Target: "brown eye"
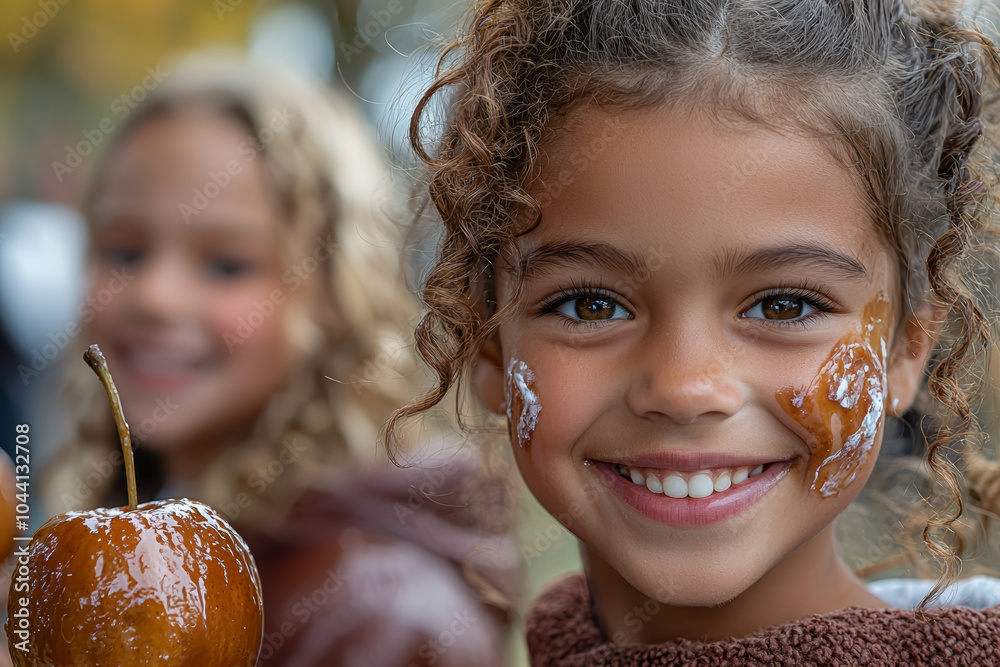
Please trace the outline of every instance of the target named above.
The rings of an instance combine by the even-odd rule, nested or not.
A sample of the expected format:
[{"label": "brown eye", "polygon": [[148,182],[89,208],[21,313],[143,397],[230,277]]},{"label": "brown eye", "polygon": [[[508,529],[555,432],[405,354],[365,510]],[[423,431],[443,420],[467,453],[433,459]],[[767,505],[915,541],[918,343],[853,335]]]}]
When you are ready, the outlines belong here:
[{"label": "brown eye", "polygon": [[575,310],[578,317],[583,320],[593,321],[611,319],[614,315],[617,304],[609,299],[601,297],[587,297],[575,299]]},{"label": "brown eye", "polygon": [[780,320],[796,319],[803,315],[805,305],[802,299],[798,298],[791,298],[787,296],[774,296],[763,299],[760,304],[762,314],[765,319]]},{"label": "brown eye", "polygon": [[569,296],[551,308],[549,312],[555,312],[575,322],[600,322],[618,320],[631,319],[632,317],[628,310],[613,298],[599,294],[591,295]]}]

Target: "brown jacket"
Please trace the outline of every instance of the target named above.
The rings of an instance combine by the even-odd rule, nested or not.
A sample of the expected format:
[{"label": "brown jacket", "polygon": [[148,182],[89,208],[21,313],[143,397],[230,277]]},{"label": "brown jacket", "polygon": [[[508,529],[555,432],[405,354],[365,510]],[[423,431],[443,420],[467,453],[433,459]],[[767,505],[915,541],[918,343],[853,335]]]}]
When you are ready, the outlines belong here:
[{"label": "brown jacket", "polygon": [[922,620],[913,610],[849,608],[762,630],[750,636],[709,643],[681,640],[655,645],[633,644],[617,645],[606,641],[594,621],[584,575],[575,573],[554,583],[535,601],[527,623],[528,647],[533,667],[572,667],[593,666],[616,667],[650,667],[692,665],[700,667],[725,666],[733,667],[782,665],[795,666],[881,666],[964,665],[982,667],[1000,665],[1000,607],[978,610],[965,607],[947,607],[932,612],[932,618]]},{"label": "brown jacket", "polygon": [[281,528],[265,534],[245,534],[261,574],[265,611],[265,635],[259,663],[261,667],[406,667],[429,665],[437,667],[503,666],[508,618],[499,606],[482,601],[482,591],[513,599],[518,594],[517,555],[511,543],[499,535],[483,532],[460,496],[469,469],[456,463],[435,468],[360,472],[350,481],[304,495]]}]

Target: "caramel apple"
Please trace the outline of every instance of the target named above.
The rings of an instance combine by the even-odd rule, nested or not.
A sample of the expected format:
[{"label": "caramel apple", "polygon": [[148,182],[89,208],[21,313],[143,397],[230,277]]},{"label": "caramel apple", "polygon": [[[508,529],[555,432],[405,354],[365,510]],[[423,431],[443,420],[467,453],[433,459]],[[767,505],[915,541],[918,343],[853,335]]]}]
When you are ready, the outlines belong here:
[{"label": "caramel apple", "polygon": [[84,356],[101,378],[112,402],[124,453],[129,499],[128,507],[66,513],[52,518],[36,532],[26,548],[17,549],[18,567],[13,574],[8,603],[7,634],[11,656],[18,667],[77,665],[128,667],[143,665],[205,667],[255,666],[261,645],[263,617],[259,575],[248,549],[240,535],[210,507],[188,499],[156,501],[137,505],[130,438],[117,393],[100,350],[93,345]]},{"label": "caramel apple", "polygon": [[13,550],[16,531],[16,487],[15,470],[12,462],[5,452],[0,451],[0,561],[4,561]]}]

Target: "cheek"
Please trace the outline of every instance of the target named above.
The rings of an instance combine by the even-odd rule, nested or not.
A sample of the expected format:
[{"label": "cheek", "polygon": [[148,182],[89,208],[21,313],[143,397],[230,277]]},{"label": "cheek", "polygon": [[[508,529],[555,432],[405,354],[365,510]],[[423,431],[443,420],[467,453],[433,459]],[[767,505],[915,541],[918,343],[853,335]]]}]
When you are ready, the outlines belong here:
[{"label": "cheek", "polygon": [[599,364],[587,364],[578,355],[573,363],[561,358],[557,349],[532,349],[528,346],[516,351],[506,360],[505,371],[508,433],[516,462],[523,478],[534,496],[550,511],[562,509],[566,498],[582,491],[575,485],[567,489],[567,483],[577,477],[575,470],[580,462],[575,452],[576,445],[595,419],[607,408],[614,389],[610,382],[594,382],[606,369]]},{"label": "cheek", "polygon": [[[216,338],[221,341],[231,354],[242,357],[267,352],[278,357],[277,350],[284,346],[285,332],[285,321],[287,314],[288,296],[280,290],[271,288],[271,283],[256,284],[252,283],[213,298],[208,305],[208,324]],[[262,357],[258,362],[267,362]]]},{"label": "cheek", "polygon": [[508,425],[512,444],[518,449],[532,454],[532,447],[543,446],[546,452],[565,449],[588,426],[588,416],[597,414],[606,398],[603,392],[610,389],[610,383],[595,381],[595,378],[607,377],[607,370],[599,362],[589,363],[587,357],[577,354],[570,361],[568,356],[561,354],[558,347],[534,348],[527,345],[513,350],[505,365],[504,388]]},{"label": "cheek", "polygon": [[214,306],[209,309],[208,324],[224,361],[218,380],[224,383],[233,401],[248,404],[260,403],[287,382],[298,359],[290,342],[288,322],[292,309],[290,299],[298,295],[289,295],[268,285],[254,287],[248,285],[236,292],[214,300]]},{"label": "cheek", "polygon": [[126,303],[134,295],[129,291],[128,286],[120,287],[118,282],[113,282],[113,275],[107,271],[98,271],[92,280],[90,289],[80,310],[81,323],[88,326],[94,335],[101,335],[113,331],[124,323],[124,316],[127,312]]},{"label": "cheek", "polygon": [[813,381],[805,388],[784,388],[775,393],[780,407],[809,434],[812,454],[810,464],[811,486],[822,498],[837,495],[857,477],[876,441],[883,418],[886,382],[885,364],[886,350],[886,331],[889,314],[889,302],[881,294],[862,310],[861,332],[849,334],[839,341]]}]

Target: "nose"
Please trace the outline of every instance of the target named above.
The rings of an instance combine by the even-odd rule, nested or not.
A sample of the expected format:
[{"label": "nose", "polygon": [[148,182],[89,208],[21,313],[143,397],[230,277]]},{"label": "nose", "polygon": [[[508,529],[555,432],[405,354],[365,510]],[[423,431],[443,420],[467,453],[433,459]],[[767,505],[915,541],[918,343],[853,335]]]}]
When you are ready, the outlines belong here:
[{"label": "nose", "polygon": [[182,259],[168,254],[153,256],[136,271],[135,284],[132,286],[130,304],[135,315],[146,322],[165,323],[175,322],[184,318],[194,305],[193,300],[197,291],[188,286],[189,273]]},{"label": "nose", "polygon": [[626,393],[626,403],[633,413],[641,417],[651,419],[666,418],[678,424],[689,424],[704,418],[724,418],[734,415],[743,403],[744,392],[737,378],[738,355],[726,345],[712,339],[705,328],[695,331],[680,331],[676,329],[672,333],[647,342],[634,360],[632,379]]}]

